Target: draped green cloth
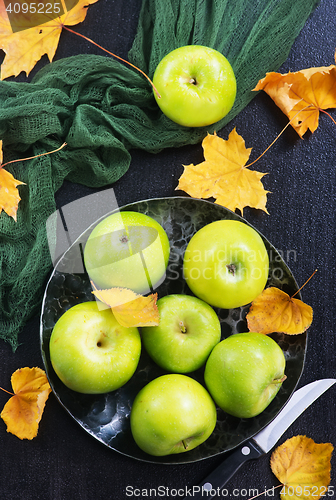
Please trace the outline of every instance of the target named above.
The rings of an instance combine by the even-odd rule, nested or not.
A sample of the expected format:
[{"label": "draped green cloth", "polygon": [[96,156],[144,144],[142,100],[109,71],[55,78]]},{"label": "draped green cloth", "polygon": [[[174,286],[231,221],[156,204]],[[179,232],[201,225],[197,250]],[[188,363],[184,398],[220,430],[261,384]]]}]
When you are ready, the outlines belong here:
[{"label": "draped green cloth", "polygon": [[21,197],[16,222],[3,211],[0,216],[0,337],[11,344],[14,351],[19,343],[19,333],[28,319],[39,310],[46,278],[52,267],[47,241],[45,221],[56,210],[54,195],[65,179],[93,187],[99,187],[112,184],[127,171],[131,159],[130,150],[141,149],[154,153],[160,150],[200,142],[207,132],[218,131],[244,108],[255,95],[251,90],[267,72],[277,70],[286,59],[295,39],[319,0],[143,0],[137,31],[128,59],[152,77],[156,66],[164,55],[177,47],[189,44],[207,45],[221,51],[231,63],[236,74],[238,90],[234,106],[228,116],[214,126],[203,128],[184,128],[172,122],[161,113],[155,102],[150,85],[143,76],[113,58],[85,54],[56,61],[40,70],[31,83],[0,82],[0,138],[3,142],[6,159],[22,158],[53,150],[66,141],[68,146],[57,153],[8,166],[8,170],[18,179],[27,185],[19,187]]}]

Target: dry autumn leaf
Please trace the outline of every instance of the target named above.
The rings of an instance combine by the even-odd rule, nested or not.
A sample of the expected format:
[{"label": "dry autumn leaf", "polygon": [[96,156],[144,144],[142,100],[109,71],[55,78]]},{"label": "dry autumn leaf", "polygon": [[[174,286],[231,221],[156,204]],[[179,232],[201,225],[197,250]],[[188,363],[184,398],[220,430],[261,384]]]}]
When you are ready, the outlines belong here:
[{"label": "dry autumn leaf", "polygon": [[259,81],[257,85],[253,90],[263,90],[272,98],[275,103],[291,121],[293,127],[302,138],[308,129],[313,133],[318,127],[320,111],[336,107],[336,65],[329,65],[331,66],[304,69],[297,72],[290,72],[286,74],[282,74],[274,72],[267,73],[266,77]]},{"label": "dry autumn leaf", "polygon": [[115,317],[120,325],[127,327],[156,326],[159,324],[159,312],[156,304],[157,300],[157,294],[152,294],[146,297],[135,293],[131,290],[124,288],[113,288],[105,290],[99,290],[95,289],[92,293],[102,302],[111,308]]},{"label": "dry autumn leaf", "polygon": [[23,185],[24,183],[15,179],[12,174],[7,171],[1,167],[3,155],[2,154],[2,141],[0,141],[0,215],[3,210],[16,221],[17,214],[18,204],[21,199],[17,187],[19,185]]},{"label": "dry autumn leaf", "polygon": [[65,142],[58,148],[56,150],[44,153],[39,154],[31,157],[13,160],[10,161],[2,165],[3,154],[2,153],[2,142],[0,139],[0,215],[3,210],[16,221],[17,214],[18,204],[21,199],[17,187],[19,185],[25,185],[25,183],[17,180],[7,171],[3,167],[9,164],[19,162],[36,158],[43,156],[49,155],[58,151],[63,148],[67,144]]},{"label": "dry autumn leaf", "polygon": [[183,190],[191,196],[197,198],[215,198],[215,202],[233,211],[239,209],[243,215],[243,208],[247,206],[263,210],[268,213],[266,208],[267,194],[260,179],[266,174],[249,170],[245,165],[249,157],[252,148],[246,149],[244,140],[234,129],[230,134],[227,141],[215,135],[207,134],[202,143],[205,161],[197,165],[190,165],[184,166],[184,171],[179,180],[176,190]]},{"label": "dry autumn leaf", "polygon": [[11,378],[11,382],[14,393],[5,405],[2,411],[1,416],[7,426],[7,431],[15,435],[21,439],[33,439],[37,435],[39,423],[43,413],[46,401],[51,391],[45,372],[41,369],[37,367],[31,368],[25,367],[14,372]]},{"label": "dry autumn leaf", "polygon": [[[53,60],[59,41],[60,35],[64,26],[72,26],[84,21],[87,11],[87,7],[91,4],[95,3],[99,0],[79,0],[74,7],[68,10],[66,5],[70,2],[62,1],[56,5],[61,5],[64,14],[47,22],[43,22],[39,25],[13,33],[4,0],[0,0],[0,47],[6,54],[3,64],[1,66],[1,78],[2,80],[11,76],[17,76],[22,70],[28,75],[35,65],[41,58],[46,53],[50,62]],[[29,18],[34,18],[37,14],[35,12],[25,14]],[[46,12],[44,20],[48,20],[48,15]]]},{"label": "dry autumn leaf", "polygon": [[296,500],[301,499],[312,500],[316,500],[327,495],[330,482],[331,458],[333,450],[332,444],[328,443],[317,444],[311,439],[304,436],[294,436],[281,445],[272,453],[270,461],[272,471],[282,484],[281,496],[282,500]]},{"label": "dry autumn leaf", "polygon": [[291,335],[300,334],[307,330],[311,324],[313,319],[313,311],[311,307],[300,300],[290,296],[283,291],[275,287],[269,287],[264,290],[252,303],[246,318],[249,330],[258,332],[264,334],[268,334],[274,332],[285,333]]}]

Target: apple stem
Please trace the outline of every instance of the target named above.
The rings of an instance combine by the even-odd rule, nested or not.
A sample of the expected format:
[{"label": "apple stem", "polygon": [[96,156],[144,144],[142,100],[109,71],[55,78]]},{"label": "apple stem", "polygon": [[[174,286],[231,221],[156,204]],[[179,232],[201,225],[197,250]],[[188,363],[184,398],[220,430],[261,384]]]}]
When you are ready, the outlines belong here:
[{"label": "apple stem", "polygon": [[287,378],[287,376],[285,375],[279,379],[275,379],[271,382],[274,384],[280,384],[284,382]]},{"label": "apple stem", "polygon": [[183,445],[185,450],[187,450],[188,449],[188,445],[185,440],[182,440]]},{"label": "apple stem", "polygon": [[122,243],[126,243],[128,242],[128,238],[127,235],[123,235],[120,239],[121,244]]},{"label": "apple stem", "polygon": [[128,61],[113,53],[109,51],[95,42],[91,39],[71,29],[67,26],[63,25],[62,27],[68,31],[83,38],[87,41],[91,43],[115,58],[116,58],[128,65],[142,74],[148,81],[152,87],[155,93],[160,100],[161,96],[151,79],[146,75],[146,73],[139,68]]},{"label": "apple stem", "polygon": [[234,277],[236,270],[236,265],[234,264],[230,264],[226,266],[230,274],[232,274]]},{"label": "apple stem", "polygon": [[181,322],[180,320],[179,324],[181,333],[185,334],[186,332],[187,334],[187,329],[182,320]]}]

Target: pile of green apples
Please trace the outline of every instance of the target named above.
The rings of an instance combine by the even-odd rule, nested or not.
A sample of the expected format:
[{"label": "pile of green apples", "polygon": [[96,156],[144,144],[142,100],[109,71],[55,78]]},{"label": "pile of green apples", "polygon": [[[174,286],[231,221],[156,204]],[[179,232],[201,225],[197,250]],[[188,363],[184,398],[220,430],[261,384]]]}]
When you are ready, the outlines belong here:
[{"label": "pile of green apples", "polygon": [[[282,350],[272,338],[255,332],[236,333],[222,340],[220,321],[214,308],[230,309],[247,305],[261,293],[267,282],[269,271],[268,254],[261,236],[250,226],[242,221],[225,219],[212,222],[195,233],[188,243],[183,258],[183,274],[191,294],[174,294],[160,297],[157,303],[160,317],[159,325],[139,328],[122,326],[116,321],[111,308],[95,300],[75,305],[65,312],[55,324],[50,340],[50,360],[57,375],[68,388],[82,393],[95,394],[117,390],[135,376],[142,348],[146,350],[151,359],[167,373],[152,380],[139,391],[133,403],[130,416],[131,431],[137,445],[148,454],[160,456],[189,451],[205,441],[213,432],[217,419],[217,407],[239,418],[255,417],[266,408],[278,392],[285,377],[285,358]],[[99,290],[117,287],[128,288],[140,294],[151,292],[164,280],[170,254],[170,243],[164,228],[153,218],[139,212],[121,211],[108,216],[96,225],[90,234],[84,249],[84,263],[90,279]],[[194,371],[204,369],[204,383],[199,383],[192,375]]]}]

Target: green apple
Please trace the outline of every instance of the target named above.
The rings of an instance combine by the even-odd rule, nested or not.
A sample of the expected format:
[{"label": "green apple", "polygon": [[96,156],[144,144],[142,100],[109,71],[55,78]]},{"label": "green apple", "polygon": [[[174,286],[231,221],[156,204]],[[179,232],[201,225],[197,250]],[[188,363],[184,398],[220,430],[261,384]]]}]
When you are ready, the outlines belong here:
[{"label": "green apple", "polygon": [[203,127],[214,123],[222,119],[232,108],[236,95],[236,79],[232,68],[228,60],[219,52],[211,48],[199,45],[188,45],[176,49],[165,56],[158,65],[153,76],[153,83],[159,93],[160,97],[154,92],[155,99],[163,113],[173,121],[181,125],[189,127]]},{"label": "green apple", "polygon": [[276,395],[285,379],[285,357],[281,348],[271,337],[255,332],[233,334],[215,346],[207,361],[204,374],[206,386],[217,405],[226,412],[240,418],[249,418],[260,414],[270,403]]},{"label": "green apple", "polygon": [[98,394],[112,391],[118,389],[130,379],[136,370],[139,361],[141,350],[141,339],[137,328],[126,328],[120,325],[115,318],[110,308],[100,310],[95,300],[75,305],[65,312],[57,321],[52,332],[50,340],[50,357],[51,363],[57,375],[66,386],[75,391],[88,394]]},{"label": "green apple", "polygon": [[193,449],[205,441],[212,433],[215,427],[217,418],[216,406],[206,389],[198,382],[191,377],[181,374],[168,374],[159,377],[148,383],[137,395],[132,406],[130,420],[132,434],[136,443],[142,450],[151,455],[160,456],[186,452]]},{"label": "green apple", "polygon": [[153,218],[141,213],[128,211],[114,213],[105,218],[94,228],[90,234],[84,250],[84,263],[90,278],[97,288],[107,289],[114,287],[128,288],[140,294],[146,294],[159,285],[164,278],[170,251],[168,236],[162,226]]},{"label": "green apple", "polygon": [[187,373],[198,369],[205,363],[214,346],[221,340],[221,329],[220,322],[216,313],[207,303],[193,296],[175,294],[165,296],[158,300],[157,304],[160,316],[159,326],[145,327],[140,330],[143,344],[151,358],[160,366],[168,371],[179,373]]},{"label": "green apple", "polygon": [[263,290],[267,282],[269,271],[269,258],[264,242],[256,230],[243,222],[236,220],[218,220],[205,226],[195,233],[189,242],[185,252],[183,266],[184,276],[191,291],[198,297],[215,307],[229,309],[243,306],[253,301]]}]

